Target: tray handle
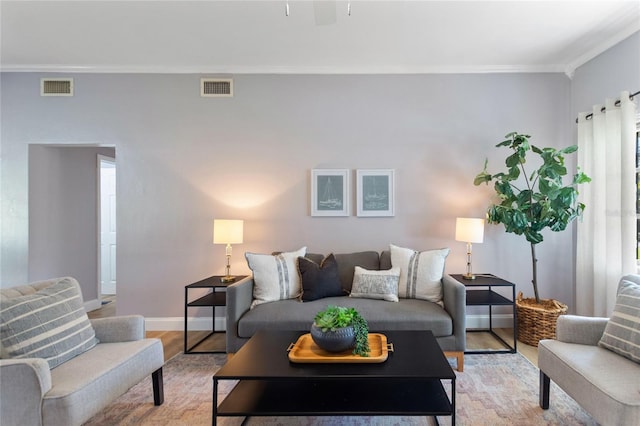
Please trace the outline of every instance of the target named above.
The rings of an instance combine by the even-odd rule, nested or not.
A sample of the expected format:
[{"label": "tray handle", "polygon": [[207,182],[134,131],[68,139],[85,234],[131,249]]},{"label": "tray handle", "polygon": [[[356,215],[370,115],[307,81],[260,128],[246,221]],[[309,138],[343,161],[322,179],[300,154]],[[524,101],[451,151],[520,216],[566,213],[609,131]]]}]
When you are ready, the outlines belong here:
[{"label": "tray handle", "polygon": [[295,345],[295,343],[290,343],[290,344],[287,349],[286,351],[289,352],[294,349]]},{"label": "tray handle", "polygon": [[388,344],[387,342],[387,348],[388,352],[394,352],[394,347],[393,343],[389,342]]}]

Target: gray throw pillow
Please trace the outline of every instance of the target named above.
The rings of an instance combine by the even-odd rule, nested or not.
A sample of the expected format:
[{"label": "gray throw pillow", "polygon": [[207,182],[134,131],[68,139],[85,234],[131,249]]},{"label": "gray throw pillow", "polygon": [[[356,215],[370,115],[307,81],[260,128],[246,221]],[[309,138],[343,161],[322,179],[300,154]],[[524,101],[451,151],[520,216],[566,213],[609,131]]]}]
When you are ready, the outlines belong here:
[{"label": "gray throw pillow", "polygon": [[0,303],[0,354],[2,358],[45,358],[51,369],[94,347],[99,342],[95,337],[95,332],[88,318],[83,305],[80,289],[76,280],[72,278],[62,278],[56,283],[33,294],[10,298],[1,298]]},{"label": "gray throw pillow", "polygon": [[640,286],[628,281],[623,281],[620,288],[612,315],[607,324],[601,340],[599,342],[599,346],[603,347],[619,354],[637,363],[640,363]]},{"label": "gray throw pillow", "polygon": [[325,258],[319,264],[304,257],[298,257],[298,268],[300,273],[302,289],[301,301],[306,302],[328,297],[346,295],[341,285],[338,273],[338,265],[333,254],[330,254]]}]

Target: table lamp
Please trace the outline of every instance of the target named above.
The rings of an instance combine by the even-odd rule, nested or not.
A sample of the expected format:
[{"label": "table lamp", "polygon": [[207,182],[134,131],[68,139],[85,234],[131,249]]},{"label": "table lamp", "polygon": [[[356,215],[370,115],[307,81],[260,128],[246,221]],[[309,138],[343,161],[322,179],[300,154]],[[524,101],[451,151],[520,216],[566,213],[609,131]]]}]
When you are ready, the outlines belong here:
[{"label": "table lamp", "polygon": [[213,234],[213,244],[226,244],[226,275],[220,279],[220,281],[226,283],[235,281],[235,277],[230,275],[230,259],[232,252],[232,248],[231,244],[238,244],[243,243],[243,220],[222,220],[216,219],[214,221]]},{"label": "table lamp", "polygon": [[474,218],[456,218],[456,232],[455,237],[456,241],[467,242],[467,273],[462,275],[464,279],[472,280],[476,278],[472,271],[472,243],[483,243],[484,225],[484,219]]}]

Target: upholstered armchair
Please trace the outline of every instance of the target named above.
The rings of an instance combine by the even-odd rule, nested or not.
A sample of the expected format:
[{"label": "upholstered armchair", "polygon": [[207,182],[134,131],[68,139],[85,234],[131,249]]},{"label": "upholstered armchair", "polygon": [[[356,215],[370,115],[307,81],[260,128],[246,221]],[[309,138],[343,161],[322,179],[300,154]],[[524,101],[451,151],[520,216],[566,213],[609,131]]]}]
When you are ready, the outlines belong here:
[{"label": "upholstered armchair", "polygon": [[640,275],[629,275],[622,278],[618,287],[618,299],[611,318],[601,318],[564,315],[557,319],[557,340],[540,340],[538,348],[538,363],[540,371],[540,406],[544,409],[549,409],[550,391],[550,380],[554,382],[575,400],[601,425],[636,426],[640,423],[640,348],[638,344],[640,333]]},{"label": "upholstered armchair", "polygon": [[[89,321],[84,310],[72,321],[60,327],[69,330],[73,324],[83,323],[82,332],[92,329],[95,333],[95,339],[91,333],[80,353],[68,359],[68,349],[58,350],[52,357],[39,349],[24,349],[42,357],[16,353],[26,345],[9,334],[15,325],[19,307],[15,300],[40,299],[53,299],[42,306],[71,305],[70,311],[81,311],[77,307],[78,297],[81,305],[80,287],[74,278],[59,278],[0,290],[0,322],[1,330],[0,355],[0,422],[1,426],[26,425],[81,425],[119,396],[146,377],[152,375],[154,405],[163,404],[163,389],[162,370],[164,359],[162,343],[157,339],[144,339],[144,319],[140,316],[125,316],[92,320],[88,329],[84,321]],[[57,331],[45,329],[39,335],[46,335],[50,342],[58,336]],[[62,302],[53,298],[65,294]],[[33,336],[28,340],[43,340],[38,336]],[[66,311],[59,317],[71,315]],[[65,289],[63,293],[59,290],[61,286]]]}]

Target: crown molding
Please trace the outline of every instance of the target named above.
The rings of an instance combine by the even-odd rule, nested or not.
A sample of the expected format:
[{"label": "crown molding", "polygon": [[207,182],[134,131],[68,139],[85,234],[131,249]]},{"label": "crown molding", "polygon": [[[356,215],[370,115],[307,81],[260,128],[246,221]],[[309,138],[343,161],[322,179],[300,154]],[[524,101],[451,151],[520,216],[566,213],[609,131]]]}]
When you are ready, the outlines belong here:
[{"label": "crown molding", "polygon": [[576,69],[593,59],[607,50],[631,36],[640,30],[640,22],[634,19],[621,28],[617,33],[605,40],[603,40],[587,51],[570,61],[565,67],[564,72],[570,79],[572,79]]},{"label": "crown molding", "polygon": [[399,65],[377,66],[328,66],[324,67],[312,66],[227,66],[223,67],[215,66],[131,66],[127,65],[119,66],[87,65],[49,65],[45,64],[23,65],[12,65],[2,64],[0,68],[0,72],[33,73],[69,73],[143,74],[286,74],[332,75],[359,74],[371,75],[380,74],[409,74],[476,74],[499,73],[561,73],[566,71],[566,64],[538,65],[501,65],[461,66],[457,65],[408,67]]}]

